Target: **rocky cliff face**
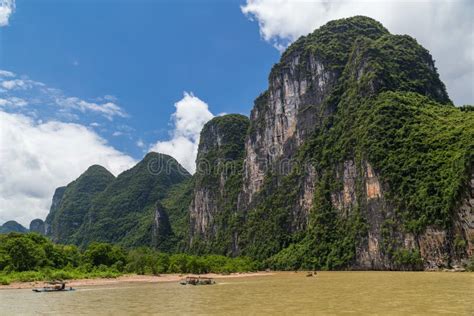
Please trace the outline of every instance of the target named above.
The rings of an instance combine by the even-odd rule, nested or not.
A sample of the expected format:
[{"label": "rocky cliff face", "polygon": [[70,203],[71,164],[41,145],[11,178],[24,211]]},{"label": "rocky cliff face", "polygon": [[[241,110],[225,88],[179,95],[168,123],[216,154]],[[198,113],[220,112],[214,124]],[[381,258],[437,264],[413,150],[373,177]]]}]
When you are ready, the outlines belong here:
[{"label": "rocky cliff face", "polygon": [[192,202],[189,209],[190,225],[190,243],[193,249],[206,249],[218,252],[231,252],[232,237],[236,222],[234,217],[236,209],[237,195],[240,186],[242,163],[244,151],[244,140],[248,129],[249,121],[247,117],[233,114],[216,117],[205,125],[201,133],[197,159],[197,170],[194,176],[195,185]]},{"label": "rocky cliff face", "polygon": [[55,192],[54,192],[51,205],[50,210],[45,220],[45,235],[50,237],[52,233],[51,228],[52,230],[51,225],[54,217],[55,217],[66,188],[65,186],[61,187],[56,188]]}]

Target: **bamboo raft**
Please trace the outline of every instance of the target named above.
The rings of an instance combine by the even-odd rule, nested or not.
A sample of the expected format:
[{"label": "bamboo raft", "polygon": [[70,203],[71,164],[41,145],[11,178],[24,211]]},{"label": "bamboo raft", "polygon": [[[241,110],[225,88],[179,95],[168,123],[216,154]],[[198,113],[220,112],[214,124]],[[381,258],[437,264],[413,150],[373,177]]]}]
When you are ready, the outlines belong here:
[{"label": "bamboo raft", "polygon": [[182,285],[211,285],[216,283],[212,278],[204,277],[199,277],[189,276],[179,282]]}]

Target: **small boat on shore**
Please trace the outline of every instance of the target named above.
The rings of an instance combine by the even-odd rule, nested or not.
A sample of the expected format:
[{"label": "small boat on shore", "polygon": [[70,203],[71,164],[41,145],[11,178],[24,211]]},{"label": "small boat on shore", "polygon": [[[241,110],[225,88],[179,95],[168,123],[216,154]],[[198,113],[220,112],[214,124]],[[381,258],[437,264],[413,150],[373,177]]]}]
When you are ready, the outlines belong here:
[{"label": "small boat on shore", "polygon": [[61,281],[51,281],[53,282],[48,282],[49,286],[45,286],[41,288],[36,288],[32,289],[32,291],[40,293],[41,292],[59,292],[68,291],[72,291],[76,290],[71,287],[66,287],[66,283]]},{"label": "small boat on shore", "polygon": [[212,278],[204,277],[199,277],[189,276],[179,282],[182,285],[211,285],[216,283]]}]

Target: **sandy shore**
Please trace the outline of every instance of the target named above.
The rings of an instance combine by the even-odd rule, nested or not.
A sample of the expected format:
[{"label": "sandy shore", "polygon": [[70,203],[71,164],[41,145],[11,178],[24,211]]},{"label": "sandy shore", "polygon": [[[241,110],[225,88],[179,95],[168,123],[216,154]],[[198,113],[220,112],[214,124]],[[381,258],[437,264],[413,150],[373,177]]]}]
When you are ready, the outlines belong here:
[{"label": "sandy shore", "polygon": [[[123,283],[149,283],[172,282],[177,282],[188,276],[199,276],[192,274],[164,274],[159,276],[145,275],[138,275],[133,274],[129,275],[125,275],[115,278],[76,279],[72,280],[66,280],[67,286],[76,287],[83,287],[107,285],[111,285]],[[207,277],[216,279],[235,278],[240,278],[272,275],[275,273],[263,272],[254,272],[250,273],[233,273],[228,275],[216,274],[212,273],[199,275],[202,277]],[[41,280],[36,282],[14,282],[9,285],[0,285],[0,290],[5,289],[30,289],[38,287],[42,287],[47,284]]]}]

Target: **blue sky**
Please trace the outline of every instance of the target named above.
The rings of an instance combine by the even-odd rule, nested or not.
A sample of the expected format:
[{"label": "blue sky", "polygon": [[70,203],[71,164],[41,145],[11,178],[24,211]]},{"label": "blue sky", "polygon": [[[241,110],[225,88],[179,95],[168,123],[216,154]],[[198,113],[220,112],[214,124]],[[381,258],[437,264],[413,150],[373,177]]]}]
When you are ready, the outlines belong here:
[{"label": "blue sky", "polygon": [[366,15],[381,21],[393,34],[410,34],[431,52],[450,96],[457,105],[474,103],[474,3],[470,0],[388,0],[384,1],[254,0],[18,0],[0,0],[0,224],[13,218],[26,226],[33,218],[45,218],[55,188],[71,182],[92,164],[101,164],[116,174],[132,166],[150,150],[169,153],[192,173],[201,129],[211,117],[225,113],[250,114],[254,99],[267,88],[267,78],[271,68],[287,45],[331,20],[356,15]]},{"label": "blue sky", "polygon": [[[108,140],[110,144],[138,159],[143,155],[143,149],[136,144],[140,138],[147,145],[169,136],[170,115],[175,111],[173,104],[181,99],[184,91],[192,92],[209,105],[209,110],[214,113],[233,112],[248,114],[255,97],[265,89],[270,68],[279,59],[279,52],[259,37],[258,25],[249,21],[241,12],[238,1],[195,1],[32,1],[18,0],[8,27],[1,28],[0,69],[11,71],[63,91],[65,95],[77,97],[89,101],[108,95],[116,97],[116,103],[128,114],[128,118],[117,118],[105,127],[97,128],[97,132]],[[78,121],[86,125],[101,119],[94,117],[80,117]],[[118,132],[123,134],[119,136],[111,136]]]}]

